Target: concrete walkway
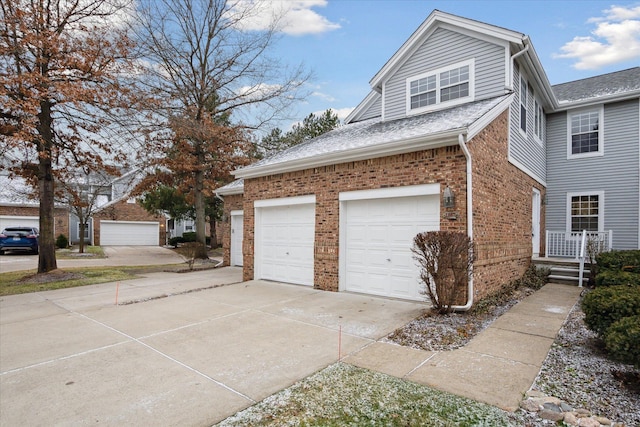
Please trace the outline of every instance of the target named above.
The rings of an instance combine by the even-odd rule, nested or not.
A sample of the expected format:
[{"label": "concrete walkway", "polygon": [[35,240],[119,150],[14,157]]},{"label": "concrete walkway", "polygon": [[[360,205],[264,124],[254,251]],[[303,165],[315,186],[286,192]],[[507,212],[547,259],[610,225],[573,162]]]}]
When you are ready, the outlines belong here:
[{"label": "concrete walkway", "polygon": [[371,344],[342,361],[381,372],[496,406],[509,411],[515,411],[523,397],[534,381],[554,340],[570,311],[577,301],[582,289],[567,285],[549,284],[516,305],[473,339],[465,347],[452,351],[435,352],[419,350],[378,341]]}]

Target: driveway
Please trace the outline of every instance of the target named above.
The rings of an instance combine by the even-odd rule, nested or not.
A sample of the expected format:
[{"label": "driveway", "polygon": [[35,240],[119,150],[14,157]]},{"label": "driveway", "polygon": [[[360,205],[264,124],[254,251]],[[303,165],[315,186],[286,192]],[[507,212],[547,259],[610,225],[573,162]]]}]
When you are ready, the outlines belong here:
[{"label": "driveway", "polygon": [[351,294],[319,291],[308,287],[261,281],[241,282],[241,268],[226,268],[185,273],[155,273],[130,281],[4,297],[0,301],[0,425],[183,425],[201,426],[213,424],[366,346],[417,316],[423,308],[422,304]]},{"label": "driveway", "polygon": [[[184,259],[177,253],[169,249],[158,246],[105,246],[103,249],[107,258],[96,259],[92,258],[62,259],[57,260],[57,264],[59,268],[99,266],[154,265],[174,264],[184,262]],[[24,254],[17,252],[15,253],[10,253],[0,256],[0,272],[4,272],[37,269],[38,261],[38,255]]]}]

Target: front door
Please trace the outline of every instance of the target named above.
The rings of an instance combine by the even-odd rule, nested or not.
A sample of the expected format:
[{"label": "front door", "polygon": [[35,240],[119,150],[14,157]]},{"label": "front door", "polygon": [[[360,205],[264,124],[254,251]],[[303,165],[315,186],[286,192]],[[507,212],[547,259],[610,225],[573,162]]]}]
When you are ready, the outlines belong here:
[{"label": "front door", "polygon": [[541,197],[540,193],[537,189],[533,189],[532,200],[532,253],[533,257],[538,257],[540,253],[540,227],[541,205]]}]

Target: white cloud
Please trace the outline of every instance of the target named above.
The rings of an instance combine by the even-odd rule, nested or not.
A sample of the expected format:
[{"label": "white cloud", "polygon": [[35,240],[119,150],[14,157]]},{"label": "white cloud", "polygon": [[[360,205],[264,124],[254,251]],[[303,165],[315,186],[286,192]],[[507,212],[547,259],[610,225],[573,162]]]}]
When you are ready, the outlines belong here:
[{"label": "white cloud", "polygon": [[560,48],[563,53],[555,54],[554,58],[574,58],[578,60],[574,65],[577,70],[596,69],[609,65],[640,58],[640,6],[628,7],[612,6],[611,8],[603,11],[604,16],[591,18],[587,21],[597,25],[591,36],[577,36]]},{"label": "white cloud", "polygon": [[336,101],[336,98],[331,95],[316,91],[314,91],[311,95],[319,98],[325,101],[332,102]]},{"label": "white cloud", "polygon": [[326,7],[328,0],[245,0],[238,2],[237,7],[241,8],[247,6],[247,2],[252,3],[255,12],[243,19],[242,23],[242,28],[246,30],[263,30],[268,28],[272,24],[274,19],[279,19],[277,27],[280,32],[291,35],[319,34],[337,29],[341,27],[339,24],[329,21],[328,19],[312,9],[316,7]]},{"label": "white cloud", "polygon": [[356,108],[354,107],[349,107],[345,108],[335,109],[331,109],[337,114],[338,118],[342,121]]}]

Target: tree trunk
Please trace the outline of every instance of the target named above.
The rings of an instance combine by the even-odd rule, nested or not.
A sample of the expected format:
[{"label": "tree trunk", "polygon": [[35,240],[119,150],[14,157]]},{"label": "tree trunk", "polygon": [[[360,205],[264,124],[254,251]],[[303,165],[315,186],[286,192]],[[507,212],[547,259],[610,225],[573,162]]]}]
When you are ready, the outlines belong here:
[{"label": "tree trunk", "polygon": [[[206,242],[206,226],[205,203],[203,192],[204,184],[204,172],[200,169],[195,174],[195,194],[196,228],[196,241],[198,244],[195,251],[194,257],[198,259],[207,259],[208,257]],[[198,166],[204,165],[204,156],[201,150],[197,150]]]},{"label": "tree trunk", "polygon": [[218,247],[217,235],[216,230],[216,221],[214,215],[210,215],[210,245],[212,249],[214,249]]},{"label": "tree trunk", "polygon": [[54,182],[52,164],[52,148],[53,142],[51,110],[49,102],[43,100],[40,104],[39,121],[39,132],[41,139],[39,146],[38,183],[39,195],[40,202],[39,207],[39,250],[38,273],[45,273],[57,269],[57,264],[55,254],[54,219]]},{"label": "tree trunk", "polygon": [[85,220],[84,216],[80,216],[79,219],[79,253],[84,253],[85,243],[85,237],[84,237],[86,226]]}]

